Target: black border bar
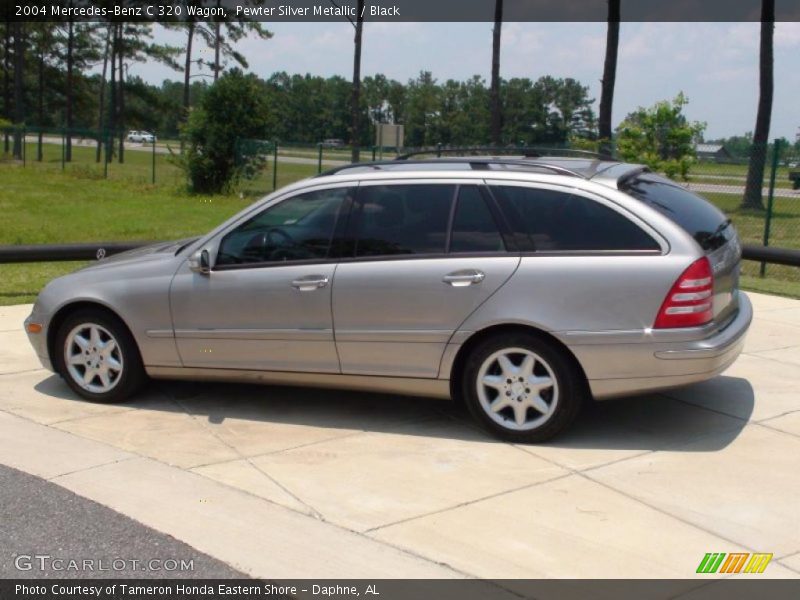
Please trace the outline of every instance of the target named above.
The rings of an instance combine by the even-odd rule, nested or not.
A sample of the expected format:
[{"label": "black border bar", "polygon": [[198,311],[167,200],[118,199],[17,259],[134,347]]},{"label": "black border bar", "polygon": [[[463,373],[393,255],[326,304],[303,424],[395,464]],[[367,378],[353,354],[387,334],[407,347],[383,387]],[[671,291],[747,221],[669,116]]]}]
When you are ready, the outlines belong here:
[{"label": "black border bar", "polygon": [[[73,21],[162,22],[190,20],[205,21],[241,19],[268,22],[341,22],[358,18],[358,8],[363,6],[363,18],[367,22],[493,22],[495,1],[491,0],[365,0],[344,0],[332,2],[328,0],[193,0],[190,4],[177,0],[108,0],[104,3],[93,0],[1,0],[0,5],[0,21]],[[622,0],[620,18],[622,22],[757,22],[761,19],[761,0]],[[503,22],[605,22],[608,18],[608,0],[503,0]],[[775,20],[781,22],[800,21],[800,2],[796,0],[775,0]],[[186,5],[191,5],[191,15]]]},{"label": "black border bar", "polygon": [[[328,600],[519,600],[523,599],[552,600],[632,599],[639,600],[695,600],[731,598],[768,598],[772,600],[794,600],[800,596],[800,579],[759,579],[758,574],[722,580],[719,576],[674,580],[642,580],[598,579],[568,580],[484,580],[472,579],[438,580],[267,580],[117,579],[28,579],[0,580],[0,597],[4,600],[87,600],[261,600],[267,599]],[[135,593],[128,591],[139,588],[146,591]]]}]

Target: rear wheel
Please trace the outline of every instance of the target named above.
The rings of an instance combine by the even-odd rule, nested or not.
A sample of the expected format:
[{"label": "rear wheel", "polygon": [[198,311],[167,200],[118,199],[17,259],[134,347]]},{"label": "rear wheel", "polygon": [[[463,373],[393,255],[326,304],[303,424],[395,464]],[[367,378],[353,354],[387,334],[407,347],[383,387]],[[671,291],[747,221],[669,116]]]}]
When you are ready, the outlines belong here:
[{"label": "rear wheel", "polygon": [[67,317],[58,329],[54,351],[57,370],[76,393],[87,399],[104,402],[118,402],[124,400],[140,388],[146,378],[138,348],[127,328],[116,317],[101,310],[80,310]]},{"label": "rear wheel", "polygon": [[523,333],[491,337],[477,346],[467,360],[463,374],[462,389],[467,407],[475,419],[491,432],[506,440],[516,442],[540,442],[552,438],[570,425],[579,411],[584,394],[583,375],[559,347],[534,335]]}]

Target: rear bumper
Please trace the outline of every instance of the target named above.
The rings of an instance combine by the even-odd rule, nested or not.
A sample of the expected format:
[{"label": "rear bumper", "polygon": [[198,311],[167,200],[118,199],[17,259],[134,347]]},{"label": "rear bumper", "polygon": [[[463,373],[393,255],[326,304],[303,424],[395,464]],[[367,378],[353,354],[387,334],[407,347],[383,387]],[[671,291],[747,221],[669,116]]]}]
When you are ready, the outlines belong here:
[{"label": "rear bumper", "polygon": [[745,294],[739,294],[739,311],[726,327],[703,339],[687,341],[653,342],[575,346],[571,348],[586,372],[592,393],[597,400],[674,387],[706,380],[718,375],[730,366],[740,354],[744,345],[745,337],[753,316],[752,304]]}]

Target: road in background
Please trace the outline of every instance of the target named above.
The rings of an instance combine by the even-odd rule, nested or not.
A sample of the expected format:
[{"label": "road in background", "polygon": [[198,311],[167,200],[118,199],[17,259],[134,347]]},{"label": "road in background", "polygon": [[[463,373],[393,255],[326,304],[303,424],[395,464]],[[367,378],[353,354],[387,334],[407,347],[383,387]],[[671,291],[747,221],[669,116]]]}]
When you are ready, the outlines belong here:
[{"label": "road in background", "polygon": [[[0,464],[0,578],[37,578],[48,577],[71,578],[241,578],[247,576],[221,562],[199,552],[188,545],[95,502],[77,495],[56,484]],[[90,569],[84,569],[84,560],[92,561]]]}]

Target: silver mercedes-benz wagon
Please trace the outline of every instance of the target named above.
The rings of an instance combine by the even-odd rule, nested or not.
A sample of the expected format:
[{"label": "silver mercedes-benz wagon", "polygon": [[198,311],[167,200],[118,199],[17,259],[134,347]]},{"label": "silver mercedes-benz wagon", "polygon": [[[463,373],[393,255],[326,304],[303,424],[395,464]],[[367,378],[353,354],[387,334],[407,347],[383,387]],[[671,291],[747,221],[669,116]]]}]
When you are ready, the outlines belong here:
[{"label": "silver mercedes-benz wagon", "polygon": [[453,397],[489,430],[508,440],[535,442],[552,437],[570,425],[584,400],[613,398],[710,379],[728,367],[740,353],[753,312],[748,298],[737,290],[741,252],[735,229],[718,209],[684,188],[637,165],[590,158],[465,158],[358,163],[291,185],[265,197],[201,238],[154,245],[107,258],[46,285],[24,326],[39,358],[83,398],[108,402],[124,400],[150,378],[243,381],[288,385],[337,387],[403,394]]}]

